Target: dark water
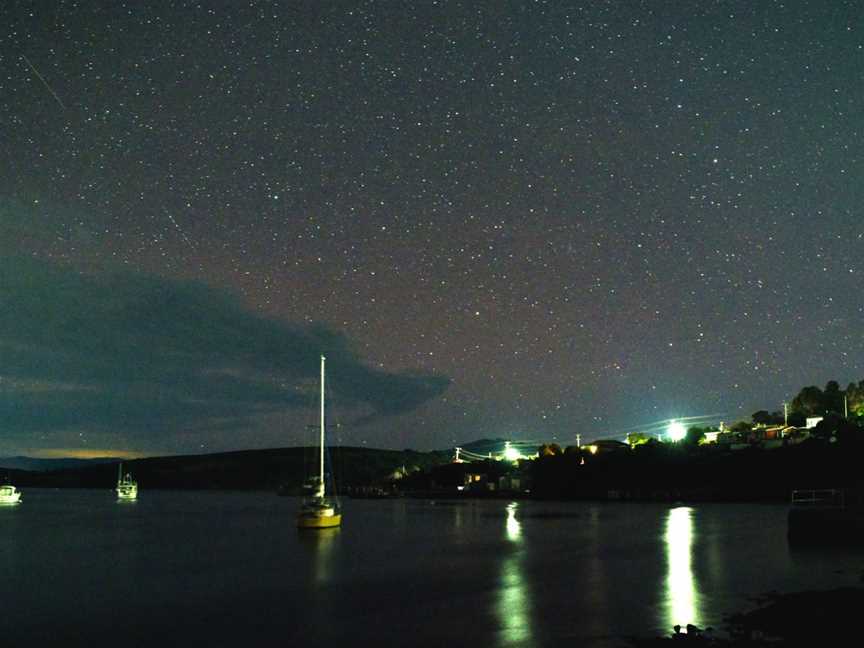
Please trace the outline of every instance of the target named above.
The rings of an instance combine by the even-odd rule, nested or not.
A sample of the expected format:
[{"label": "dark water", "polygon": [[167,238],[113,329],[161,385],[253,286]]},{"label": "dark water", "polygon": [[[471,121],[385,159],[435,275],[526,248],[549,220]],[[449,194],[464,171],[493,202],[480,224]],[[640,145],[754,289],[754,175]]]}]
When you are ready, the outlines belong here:
[{"label": "dark water", "polygon": [[265,646],[451,646],[620,645],[623,636],[667,634],[675,623],[719,626],[724,614],[750,607],[749,597],[772,590],[784,591],[858,584],[864,567],[864,553],[847,550],[795,552],[786,545],[784,506],[712,504],[689,507],[638,503],[573,503],[344,500],[344,526],[338,530],[297,532],[294,519],[297,501],[263,493],[142,492],[138,503],[116,503],[112,492],[29,489],[18,506],[0,508],[0,643],[13,646],[148,645]]}]

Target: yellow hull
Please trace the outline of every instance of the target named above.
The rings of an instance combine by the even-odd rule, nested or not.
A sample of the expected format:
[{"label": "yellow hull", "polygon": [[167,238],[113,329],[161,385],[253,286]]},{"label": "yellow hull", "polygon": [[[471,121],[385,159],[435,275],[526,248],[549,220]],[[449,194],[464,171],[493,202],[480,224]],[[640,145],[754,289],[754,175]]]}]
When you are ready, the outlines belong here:
[{"label": "yellow hull", "polygon": [[326,516],[304,515],[300,514],[297,519],[298,528],[329,528],[341,526],[341,514]]}]

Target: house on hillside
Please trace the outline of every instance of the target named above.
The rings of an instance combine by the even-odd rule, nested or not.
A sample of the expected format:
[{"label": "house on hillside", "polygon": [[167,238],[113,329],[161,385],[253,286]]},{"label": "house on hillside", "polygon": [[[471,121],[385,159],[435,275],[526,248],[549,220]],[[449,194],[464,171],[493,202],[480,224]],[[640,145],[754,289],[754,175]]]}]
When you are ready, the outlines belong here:
[{"label": "house on hillside", "polygon": [[782,437],[782,433],[786,426],[781,425],[767,426],[761,425],[757,425],[750,433],[750,444],[761,447],[765,449],[771,449],[783,446]]},{"label": "house on hillside", "polygon": [[707,444],[712,443],[718,443],[720,435],[722,434],[722,430],[709,430],[704,433],[703,439],[703,443]]},{"label": "house on hillside", "polygon": [[784,445],[796,445],[804,441],[810,437],[810,430],[807,428],[798,428],[790,426],[784,429],[783,434],[783,441]]},{"label": "house on hillside", "polygon": [[613,440],[601,440],[603,439],[594,441],[590,444],[582,446],[592,454],[606,454],[616,452],[630,451],[630,445],[621,441]]},{"label": "house on hillside", "polygon": [[497,488],[494,478],[490,478],[489,471],[481,465],[479,468],[469,470],[465,473],[463,487],[459,490],[480,491],[493,491]]},{"label": "house on hillside", "polygon": [[431,486],[432,490],[463,492],[482,493],[494,492],[502,488],[503,483],[509,491],[510,487],[508,480],[501,478],[513,473],[519,475],[519,470],[507,463],[491,460],[486,461],[451,463],[441,465],[434,468],[431,472]]}]

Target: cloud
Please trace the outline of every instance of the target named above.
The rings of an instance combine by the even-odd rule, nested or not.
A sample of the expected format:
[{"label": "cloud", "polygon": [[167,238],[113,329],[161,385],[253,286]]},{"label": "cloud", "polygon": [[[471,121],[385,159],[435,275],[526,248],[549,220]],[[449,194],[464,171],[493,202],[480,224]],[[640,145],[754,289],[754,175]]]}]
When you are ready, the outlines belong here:
[{"label": "cloud", "polygon": [[5,435],[78,429],[93,430],[123,430],[139,436],[194,430],[244,428],[256,417],[312,405],[316,401],[319,354],[328,356],[328,381],[336,402],[365,419],[408,412],[443,393],[450,381],[435,375],[383,373],[365,365],[343,335],[323,326],[300,326],[266,318],[247,309],[233,295],[200,284],[131,273],[87,274],[30,257],[5,255],[0,260],[0,426]]}]

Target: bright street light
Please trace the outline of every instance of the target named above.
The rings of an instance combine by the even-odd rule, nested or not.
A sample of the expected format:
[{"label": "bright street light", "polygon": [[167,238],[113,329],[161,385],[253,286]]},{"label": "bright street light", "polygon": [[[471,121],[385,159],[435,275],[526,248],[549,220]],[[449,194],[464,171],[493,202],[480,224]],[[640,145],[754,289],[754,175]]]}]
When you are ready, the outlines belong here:
[{"label": "bright street light", "polygon": [[513,447],[508,440],[505,444],[505,448],[503,454],[505,460],[512,462],[516,462],[522,458],[522,453],[514,447]]},{"label": "bright street light", "polygon": [[684,439],[687,431],[684,425],[678,421],[672,420],[667,428],[667,435],[670,440],[674,442],[680,441]]}]

